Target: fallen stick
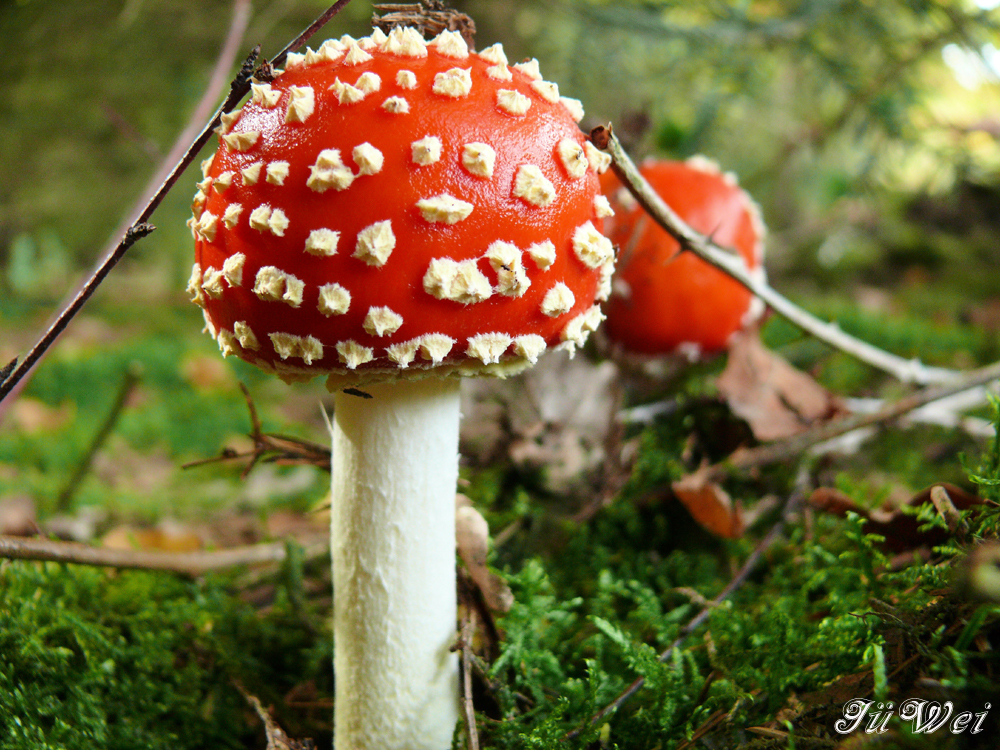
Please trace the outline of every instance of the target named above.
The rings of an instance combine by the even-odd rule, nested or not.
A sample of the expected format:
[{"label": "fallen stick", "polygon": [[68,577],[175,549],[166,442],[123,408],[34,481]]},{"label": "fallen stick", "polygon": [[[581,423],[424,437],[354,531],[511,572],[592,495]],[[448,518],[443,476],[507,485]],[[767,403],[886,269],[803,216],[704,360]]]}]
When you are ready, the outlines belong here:
[{"label": "fallen stick", "polygon": [[[287,556],[286,544],[282,541],[207,551],[179,552],[109,549],[70,542],[0,535],[0,559],[45,561],[127,569],[159,570],[192,576],[237,566],[284,561]],[[325,544],[307,550],[306,557],[318,556],[326,551]]]}]

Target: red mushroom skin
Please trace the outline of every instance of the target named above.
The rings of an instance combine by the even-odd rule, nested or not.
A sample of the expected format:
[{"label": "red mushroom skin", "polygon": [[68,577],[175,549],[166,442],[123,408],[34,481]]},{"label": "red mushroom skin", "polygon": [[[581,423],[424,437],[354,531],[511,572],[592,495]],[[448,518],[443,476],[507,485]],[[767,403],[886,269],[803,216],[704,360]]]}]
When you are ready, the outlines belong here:
[{"label": "red mushroom skin", "polygon": [[[739,283],[690,253],[679,255],[679,244],[650,219],[610,172],[601,181],[616,214],[607,230],[613,242],[620,247],[620,257],[604,330],[610,340],[630,352],[648,355],[682,354],[693,358],[725,349],[731,336],[758,318],[764,309],[761,303]],[[715,244],[736,250],[752,273],[763,274],[763,241],[765,232],[758,207],[730,173],[722,173],[716,164],[700,156],[684,161],[648,161],[641,166],[640,172],[664,201],[692,228],[712,238]]]},{"label": "red mushroom skin", "polygon": [[254,84],[250,102],[223,120],[219,150],[204,164],[190,222],[196,245],[196,260],[188,290],[204,311],[207,328],[223,350],[291,380],[332,372],[331,387],[408,375],[437,365],[454,372],[510,372],[532,363],[546,347],[577,347],[604,317],[595,303],[609,295],[614,252],[602,229],[598,175],[610,162],[579,130],[580,103],[560,97],[556,85],[542,80],[535,61],[509,66],[500,45],[472,53],[458,34],[447,31],[427,43],[411,28],[359,39],[328,40],[318,50],[290,56],[285,70],[268,84]]}]

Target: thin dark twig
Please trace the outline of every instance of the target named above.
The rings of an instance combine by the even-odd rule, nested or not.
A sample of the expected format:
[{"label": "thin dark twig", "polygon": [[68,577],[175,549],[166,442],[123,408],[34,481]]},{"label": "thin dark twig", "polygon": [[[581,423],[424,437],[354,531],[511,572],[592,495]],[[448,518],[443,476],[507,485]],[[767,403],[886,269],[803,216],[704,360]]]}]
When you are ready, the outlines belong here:
[{"label": "thin dark twig", "polygon": [[235,460],[250,459],[240,475],[244,480],[259,462],[268,463],[281,462],[313,465],[330,472],[330,460],[331,452],[329,446],[291,436],[265,433],[254,402],[246,386],[241,381],[240,386],[247,404],[252,429],[248,435],[255,447],[245,452],[238,452],[230,448],[224,449],[220,455],[183,464],[182,468],[187,469],[209,464]]},{"label": "thin dark twig", "polygon": [[[63,311],[50,326],[46,333],[9,377],[0,386],[0,401],[4,400],[17,384],[43,355],[89,299],[107,276],[136,241],[153,231],[154,227],[148,220],[182,173],[192,162],[210,138],[221,119],[221,115],[232,111],[236,105],[249,91],[260,49],[258,44],[247,57],[235,79],[231,83],[229,95],[181,158],[165,178],[116,248],[94,272],[92,276]],[[298,48],[317,30],[347,5],[350,0],[339,0],[273,58],[272,63],[283,62],[288,52]]]},{"label": "thin dark twig", "polygon": [[284,63],[288,53],[296,51],[323,26],[346,7],[350,0],[338,0],[318,17],[302,32],[290,42],[269,61],[272,66],[279,66]]},{"label": "thin dark twig", "polygon": [[[803,502],[807,494],[805,485],[807,478],[804,472],[800,472],[796,487],[788,498],[781,517],[758,544],[735,575],[721,592],[703,607],[701,611],[682,628],[677,638],[658,657],[660,662],[666,662],[691,634],[707,620],[713,610],[741,587],[750,577],[764,553],[779,538],[792,515]],[[585,726],[572,730],[565,735],[565,739],[572,739],[580,735],[587,726],[592,726],[614,712],[639,691],[645,685],[645,677],[640,676],[606,706],[589,718]]]},{"label": "thin dark twig", "polygon": [[67,510],[72,497],[82,481],[89,471],[95,456],[112,432],[125,407],[129,397],[142,376],[141,366],[137,363],[133,363],[127,369],[120,386],[112,407],[66,485],[57,500],[56,507],[57,511],[63,512]]}]

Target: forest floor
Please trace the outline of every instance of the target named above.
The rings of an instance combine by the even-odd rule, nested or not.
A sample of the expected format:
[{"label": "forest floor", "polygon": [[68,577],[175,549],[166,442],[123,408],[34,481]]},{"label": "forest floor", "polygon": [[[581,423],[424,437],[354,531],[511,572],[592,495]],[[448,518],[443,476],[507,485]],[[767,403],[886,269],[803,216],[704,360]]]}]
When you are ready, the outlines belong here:
[{"label": "forest floor", "polygon": [[[997,415],[985,401],[949,427],[906,420],[883,424],[837,449],[789,453],[782,461],[699,480],[697,470],[758,442],[775,421],[739,418],[740,398],[718,386],[725,357],[654,379],[589,352],[571,361],[558,355],[523,380],[466,383],[461,492],[490,524],[492,574],[463,566],[462,617],[471,620],[476,728],[480,747],[758,748],[996,747],[997,646],[1000,624],[996,580],[1000,447],[988,430]],[[233,568],[199,576],[27,561],[0,562],[0,748],[163,747],[263,747],[273,739],[246,695],[257,697],[290,737],[330,745],[332,697],[326,455],[322,403],[331,401],[319,382],[290,388],[233,359],[222,361],[190,306],[172,293],[155,305],[104,297],[73,325],[8,414],[0,438],[0,532],[83,542],[103,549],[188,552],[278,541],[286,544],[282,562]],[[943,365],[973,366],[990,360],[993,337],[956,310],[931,321],[908,308],[904,293],[890,311],[832,298],[812,302],[813,311],[888,349]],[[805,373],[835,418],[851,397],[896,399],[905,389],[771,319],[761,335],[765,345]],[[11,348],[24,345],[48,309],[6,302],[1,339]],[[900,716],[904,702],[936,701],[969,719],[931,732]],[[248,471],[252,423],[239,383],[245,383],[265,435],[286,435],[284,459],[269,451]],[[780,382],[743,384],[789,396]],[[616,701],[638,679],[639,689]]]}]

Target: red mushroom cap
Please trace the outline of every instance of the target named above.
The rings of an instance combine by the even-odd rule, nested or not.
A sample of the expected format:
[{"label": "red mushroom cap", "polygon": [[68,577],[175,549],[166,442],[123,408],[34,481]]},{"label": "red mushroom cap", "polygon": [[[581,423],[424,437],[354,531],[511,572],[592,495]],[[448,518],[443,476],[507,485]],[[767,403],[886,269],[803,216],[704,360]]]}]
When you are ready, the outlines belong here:
[{"label": "red mushroom cap", "polygon": [[598,174],[610,160],[587,141],[575,122],[583,115],[578,101],[560,98],[556,85],[542,80],[535,61],[509,66],[500,44],[474,54],[457,33],[444,32],[428,43],[412,28],[360,39],[327,40],[318,50],[289,56],[285,71],[269,84],[254,84],[251,102],[223,120],[220,149],[205,164],[190,223],[196,240],[196,260],[189,289],[221,349],[292,380],[332,372],[331,387],[404,376],[438,366],[445,372],[493,371],[499,375],[529,365],[548,346],[578,346],[603,318],[595,303],[609,294],[614,250],[601,231]]},{"label": "red mushroom cap", "polygon": [[[680,353],[692,358],[724,349],[732,334],[756,320],[764,310],[761,302],[737,282],[689,252],[674,258],[680,249],[677,241],[650,219],[610,172],[601,181],[616,213],[608,229],[612,241],[621,248],[612,296],[607,306],[606,336],[630,352],[645,354],[667,354]],[[765,232],[758,207],[730,173],[723,174],[716,164],[700,156],[684,161],[647,161],[639,170],[662,199],[692,228],[710,237],[719,246],[736,249],[752,273],[764,274],[763,261]]]}]

